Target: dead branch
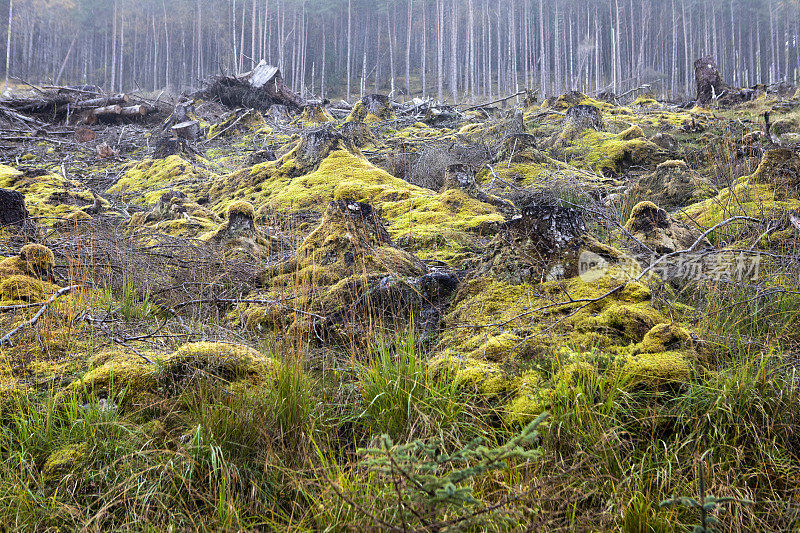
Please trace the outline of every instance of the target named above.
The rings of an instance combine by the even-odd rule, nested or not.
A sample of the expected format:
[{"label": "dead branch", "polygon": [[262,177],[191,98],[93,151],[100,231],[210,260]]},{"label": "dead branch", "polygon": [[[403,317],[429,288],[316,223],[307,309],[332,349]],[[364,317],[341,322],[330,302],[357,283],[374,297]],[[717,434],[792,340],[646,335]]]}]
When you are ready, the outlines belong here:
[{"label": "dead branch", "polygon": [[0,346],[7,344],[13,346],[11,339],[12,337],[26,328],[34,326],[49,307],[51,305],[60,297],[71,292],[71,291],[80,287],[81,286],[68,286],[58,290],[58,291],[45,302],[41,304],[41,307],[37,313],[29,320],[21,324],[5,335],[0,340]]}]

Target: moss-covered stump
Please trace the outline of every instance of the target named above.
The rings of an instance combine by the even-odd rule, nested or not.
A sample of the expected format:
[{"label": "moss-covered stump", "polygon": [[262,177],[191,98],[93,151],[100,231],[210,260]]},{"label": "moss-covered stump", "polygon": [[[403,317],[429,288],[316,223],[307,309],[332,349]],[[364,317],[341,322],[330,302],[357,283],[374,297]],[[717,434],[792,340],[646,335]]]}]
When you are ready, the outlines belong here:
[{"label": "moss-covered stump", "polygon": [[602,254],[609,262],[616,262],[621,255],[618,251],[604,246],[586,234],[586,227],[581,213],[574,209],[555,206],[534,205],[524,209],[521,215],[504,224],[501,230],[486,247],[476,267],[477,274],[488,276],[511,283],[540,282],[577,276],[579,267],[580,252],[587,250]]},{"label": "moss-covered stump", "polygon": [[155,231],[168,234],[176,237],[193,238],[216,229],[221,220],[215,213],[191,200],[181,191],[170,190],[162,195],[151,211],[135,213],[128,224],[132,231],[143,226]]},{"label": "moss-covered stump", "polygon": [[[638,241],[646,246],[653,252],[657,254],[665,254],[688,249],[693,246],[700,237],[700,232],[691,229],[651,202],[645,201],[634,205],[624,229]],[[700,250],[711,245],[705,238],[700,240],[693,250]]]},{"label": "moss-covered stump", "polygon": [[571,142],[582,132],[586,130],[602,131],[604,128],[604,123],[600,109],[592,105],[580,104],[568,108],[560,132],[553,142],[554,146],[558,146],[563,147]]},{"label": "moss-covered stump", "polygon": [[256,214],[253,206],[249,202],[238,201],[230,204],[226,210],[225,221],[220,224],[217,229],[201,237],[201,240],[223,246],[230,250],[243,252],[258,257],[268,257],[283,250],[284,246],[278,238],[259,228],[256,224]]},{"label": "moss-covered stump", "polygon": [[632,192],[637,198],[647,198],[658,205],[666,207],[674,207],[685,206],[697,199],[710,194],[711,188],[709,184],[695,173],[691,171],[685,161],[679,160],[668,160],[658,165],[655,171],[637,179]]},{"label": "moss-covered stump", "polygon": [[352,111],[346,120],[349,122],[361,122],[370,123],[387,121],[395,119],[395,115],[388,97],[384,95],[376,94],[370,94],[363,97],[360,101],[355,104]]},{"label": "moss-covered stump", "polygon": [[324,328],[340,329],[352,323],[366,325],[381,321],[390,322],[418,306],[421,296],[417,281],[428,269],[415,255],[397,247],[385,227],[379,212],[369,204],[348,200],[339,200],[330,203],[320,224],[303,242],[291,260],[264,272],[260,277],[261,283],[266,286],[280,299],[280,295],[293,294],[291,308],[304,310],[299,313],[280,313],[279,309],[251,306],[246,313],[248,325],[258,327],[273,326],[295,321],[294,328],[307,331],[313,317]]}]

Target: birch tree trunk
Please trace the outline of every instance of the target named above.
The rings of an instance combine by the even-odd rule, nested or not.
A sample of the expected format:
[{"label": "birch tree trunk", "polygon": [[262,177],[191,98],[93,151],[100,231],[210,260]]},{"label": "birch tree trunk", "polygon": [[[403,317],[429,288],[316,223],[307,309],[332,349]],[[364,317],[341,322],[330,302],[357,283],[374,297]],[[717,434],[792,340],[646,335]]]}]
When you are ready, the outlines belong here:
[{"label": "birch tree trunk", "polygon": [[413,23],[413,0],[408,0],[407,13],[407,24],[406,45],[405,68],[405,85],[406,93],[409,97],[411,94],[410,80],[411,72],[411,48]]},{"label": "birch tree trunk", "polygon": [[10,72],[11,62],[11,51],[12,35],[13,13],[13,0],[9,0],[8,21],[7,35],[6,58],[5,87],[7,90],[9,83]]}]

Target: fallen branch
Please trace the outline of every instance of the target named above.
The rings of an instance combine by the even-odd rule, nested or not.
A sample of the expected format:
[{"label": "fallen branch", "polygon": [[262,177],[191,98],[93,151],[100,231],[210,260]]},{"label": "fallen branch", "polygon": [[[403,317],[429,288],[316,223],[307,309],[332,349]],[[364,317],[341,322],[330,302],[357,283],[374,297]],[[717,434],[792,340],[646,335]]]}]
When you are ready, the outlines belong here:
[{"label": "fallen branch", "polygon": [[69,293],[73,290],[79,288],[79,286],[69,286],[58,290],[58,291],[45,302],[41,304],[41,307],[37,313],[29,320],[21,324],[5,335],[0,340],[0,346],[7,344],[13,347],[13,343],[11,342],[11,338],[26,328],[34,326],[51,304],[53,304],[59,297]]},{"label": "fallen branch", "polygon": [[[468,111],[488,106],[497,103],[503,102],[522,95],[526,94],[525,90],[518,92],[509,96],[492,101],[476,105],[464,109],[461,111]],[[538,92],[537,90],[533,92]]]}]

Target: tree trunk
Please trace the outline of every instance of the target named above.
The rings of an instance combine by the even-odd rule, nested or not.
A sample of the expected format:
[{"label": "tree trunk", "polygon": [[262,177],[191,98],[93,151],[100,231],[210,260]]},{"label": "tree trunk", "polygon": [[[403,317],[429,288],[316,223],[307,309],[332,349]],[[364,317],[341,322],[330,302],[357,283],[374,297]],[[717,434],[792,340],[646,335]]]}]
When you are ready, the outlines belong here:
[{"label": "tree trunk", "polygon": [[11,60],[11,46],[12,38],[13,16],[13,0],[9,0],[8,22],[7,37],[6,60],[5,87],[7,88],[9,83]]}]

